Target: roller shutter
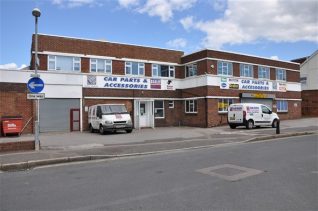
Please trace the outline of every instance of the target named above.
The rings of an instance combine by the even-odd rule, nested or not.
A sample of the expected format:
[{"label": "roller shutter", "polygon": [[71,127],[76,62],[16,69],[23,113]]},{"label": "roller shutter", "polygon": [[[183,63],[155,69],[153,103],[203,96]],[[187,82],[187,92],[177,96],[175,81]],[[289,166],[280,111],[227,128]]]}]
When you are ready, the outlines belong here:
[{"label": "roller shutter", "polygon": [[273,101],[272,99],[264,98],[241,98],[241,102],[244,103],[257,103],[266,105],[270,108],[272,109]]}]

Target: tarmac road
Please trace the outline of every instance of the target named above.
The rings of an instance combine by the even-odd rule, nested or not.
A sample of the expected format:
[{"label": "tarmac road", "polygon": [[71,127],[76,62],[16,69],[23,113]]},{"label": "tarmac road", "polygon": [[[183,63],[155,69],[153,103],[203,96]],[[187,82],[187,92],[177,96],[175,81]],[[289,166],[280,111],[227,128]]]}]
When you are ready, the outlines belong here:
[{"label": "tarmac road", "polygon": [[0,174],[0,210],[7,210],[267,210],[318,210],[318,150],[317,134],[313,135],[293,137],[272,141],[238,144],[220,147],[171,153],[86,163],[45,167],[23,172],[4,172]]}]

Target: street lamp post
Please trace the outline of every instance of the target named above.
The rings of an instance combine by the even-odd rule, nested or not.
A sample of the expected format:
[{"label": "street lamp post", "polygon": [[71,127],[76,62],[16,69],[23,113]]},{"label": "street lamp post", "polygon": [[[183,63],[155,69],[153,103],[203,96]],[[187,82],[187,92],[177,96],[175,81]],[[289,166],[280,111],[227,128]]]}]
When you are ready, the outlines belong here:
[{"label": "street lamp post", "polygon": [[[39,79],[40,75],[38,73],[38,63],[39,65],[38,57],[38,17],[40,17],[41,13],[41,12],[38,8],[34,8],[32,12],[32,14],[35,18],[35,60],[35,74],[30,76],[33,77],[38,77]],[[39,99],[37,99],[36,102],[35,111],[36,109],[36,115],[34,128],[35,134],[35,149],[38,150],[40,149],[39,130]]]}]

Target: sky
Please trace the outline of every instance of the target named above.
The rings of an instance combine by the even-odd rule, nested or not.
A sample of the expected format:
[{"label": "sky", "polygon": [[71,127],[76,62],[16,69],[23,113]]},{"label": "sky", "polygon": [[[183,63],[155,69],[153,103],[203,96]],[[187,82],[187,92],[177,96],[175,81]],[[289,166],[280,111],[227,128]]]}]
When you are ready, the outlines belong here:
[{"label": "sky", "polygon": [[42,11],[39,20],[39,33],[99,40],[181,50],[186,54],[206,48],[228,51],[288,61],[297,58],[308,56],[318,49],[318,0],[313,0],[0,0],[0,49],[0,68],[22,68],[29,65],[30,59],[31,36],[34,32],[34,18],[31,11],[36,7]]}]

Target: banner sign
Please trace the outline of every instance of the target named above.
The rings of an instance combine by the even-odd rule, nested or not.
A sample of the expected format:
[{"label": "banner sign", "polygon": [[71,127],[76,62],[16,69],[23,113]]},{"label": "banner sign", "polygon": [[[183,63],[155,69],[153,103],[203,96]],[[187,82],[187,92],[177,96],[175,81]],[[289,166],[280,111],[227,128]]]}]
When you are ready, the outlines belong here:
[{"label": "banner sign", "polygon": [[267,81],[267,80],[247,79],[233,78],[229,78],[221,77],[220,88],[223,89],[229,89],[248,90],[267,91],[273,91],[286,92],[286,83]]},{"label": "banner sign", "polygon": [[90,75],[86,75],[83,79],[83,85],[84,87],[95,88],[100,88],[121,89],[132,89],[153,90],[173,90],[175,89],[170,79],[170,83],[168,83],[168,79],[158,79],[150,78],[138,77],[116,76],[102,76]]}]

